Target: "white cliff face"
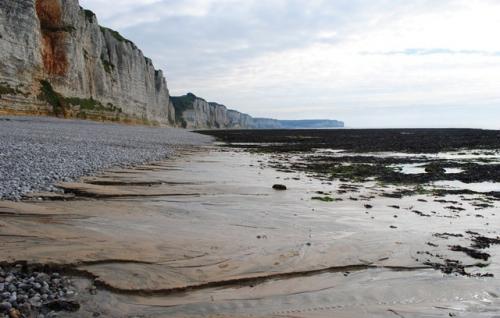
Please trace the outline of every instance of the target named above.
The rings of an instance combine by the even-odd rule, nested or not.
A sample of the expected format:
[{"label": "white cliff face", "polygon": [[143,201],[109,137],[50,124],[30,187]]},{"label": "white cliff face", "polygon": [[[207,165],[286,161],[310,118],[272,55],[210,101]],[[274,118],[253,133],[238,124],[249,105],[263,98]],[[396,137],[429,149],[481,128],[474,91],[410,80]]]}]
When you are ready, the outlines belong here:
[{"label": "white cliff face", "polygon": [[344,123],[340,121],[324,119],[300,120],[279,120],[268,118],[254,118],[247,114],[241,113],[237,111],[228,109],[224,105],[208,102],[201,98],[197,97],[193,93],[188,93],[187,95],[171,98],[175,108],[176,116],[176,120],[179,124],[179,126],[191,129],[308,129],[335,128],[344,127]]},{"label": "white cliff face", "polygon": [[199,129],[208,128],[212,129],[219,128],[250,128],[249,124],[250,116],[235,111],[229,110],[223,105],[215,103],[210,103],[192,94],[189,94],[184,96],[172,98],[175,107],[176,114],[178,115],[177,120],[184,127],[190,129]]},{"label": "white cliff face", "polygon": [[208,102],[201,98],[199,98],[192,94],[189,94],[184,96],[172,98],[177,116],[177,121],[186,128],[193,129],[238,129],[261,128],[279,128],[278,121],[273,119],[256,119],[247,114],[241,113],[237,111],[228,109],[224,105]]},{"label": "white cliff face", "polygon": [[41,80],[47,80],[58,94],[68,98],[92,99],[103,105],[106,111],[120,109],[120,115],[140,121],[155,122],[164,125],[174,124],[175,113],[162,72],[154,69],[152,62],[132,43],[114,31],[100,27],[94,14],[79,7],[78,0],[2,0],[0,4],[0,84],[3,89],[0,100],[0,109],[30,112],[42,112],[51,110],[51,106],[38,98]]},{"label": "white cliff face", "polygon": [[43,112],[47,111],[47,107],[46,103],[37,101],[35,92],[39,84],[32,80],[36,77],[41,77],[43,73],[43,64],[40,50],[41,36],[38,19],[37,18],[34,3],[31,1],[13,0],[2,0],[0,5],[0,110],[17,111]]}]

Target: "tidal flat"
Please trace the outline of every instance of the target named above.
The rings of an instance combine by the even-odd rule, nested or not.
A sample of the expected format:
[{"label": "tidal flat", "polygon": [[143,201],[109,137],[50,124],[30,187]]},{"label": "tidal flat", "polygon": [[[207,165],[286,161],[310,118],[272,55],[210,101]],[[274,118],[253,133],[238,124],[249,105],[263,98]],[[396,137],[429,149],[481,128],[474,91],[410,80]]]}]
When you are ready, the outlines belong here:
[{"label": "tidal flat", "polygon": [[[204,132],[219,138],[215,145],[186,147],[168,160],[127,168],[111,169],[76,182],[57,184],[65,193],[33,193],[20,202],[0,201],[0,258],[5,266],[21,265],[26,271],[58,272],[71,279],[72,300],[80,304],[77,312],[59,311],[59,317],[419,317],[494,317],[500,310],[500,241],[498,165],[500,161],[498,132],[465,130],[381,131],[381,135],[356,131],[233,131]],[[349,133],[356,142],[347,143]]]}]

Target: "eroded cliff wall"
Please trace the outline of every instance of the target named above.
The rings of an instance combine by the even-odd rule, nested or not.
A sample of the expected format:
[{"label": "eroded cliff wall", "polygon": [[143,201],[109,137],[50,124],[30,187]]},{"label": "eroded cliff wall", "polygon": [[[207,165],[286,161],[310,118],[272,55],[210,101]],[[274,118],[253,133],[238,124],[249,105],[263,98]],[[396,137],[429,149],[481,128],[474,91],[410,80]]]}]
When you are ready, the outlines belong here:
[{"label": "eroded cliff wall", "polygon": [[250,115],[227,109],[226,106],[216,103],[211,103],[190,93],[186,95],[177,97],[172,97],[172,101],[174,105],[177,118],[175,119],[181,127],[192,129],[203,129],[207,128],[212,129],[237,128],[245,129],[254,127],[254,120]]},{"label": "eroded cliff wall", "polygon": [[103,119],[172,125],[175,121],[175,113],[162,71],[155,69],[151,61],[131,42],[112,30],[100,27],[93,12],[81,8],[77,0],[1,0],[0,5],[0,111],[7,112],[43,114],[54,113],[68,117]]},{"label": "eroded cliff wall", "polygon": [[327,120],[323,119],[315,120],[280,120],[269,118],[256,118],[246,114],[233,110],[228,109],[224,105],[209,102],[191,93],[183,96],[172,97],[172,101],[174,105],[177,123],[182,127],[192,129],[310,129],[339,128],[344,127],[344,123],[336,120]]}]

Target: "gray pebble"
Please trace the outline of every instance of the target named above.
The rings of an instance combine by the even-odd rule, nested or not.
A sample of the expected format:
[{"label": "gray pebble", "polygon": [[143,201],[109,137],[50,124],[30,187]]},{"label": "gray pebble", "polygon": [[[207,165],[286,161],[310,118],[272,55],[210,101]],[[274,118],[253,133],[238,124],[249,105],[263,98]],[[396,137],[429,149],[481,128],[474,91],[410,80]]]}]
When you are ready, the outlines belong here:
[{"label": "gray pebble", "polygon": [[4,312],[9,310],[13,307],[12,306],[9,302],[3,302],[1,303],[0,304],[0,311],[4,311]]},{"label": "gray pebble", "polygon": [[56,182],[63,180],[70,181],[85,175],[93,174],[103,169],[160,160],[172,155],[177,145],[200,145],[210,142],[213,138],[192,133],[181,129],[165,128],[156,128],[96,123],[88,121],[74,120],[68,120],[46,117],[0,117],[11,119],[0,124],[0,149],[2,149],[2,160],[0,160],[0,199],[18,200],[25,194],[30,192],[51,190]]},{"label": "gray pebble", "polygon": [[[48,274],[44,273],[40,273],[36,276],[36,280],[40,281],[46,284],[46,282],[50,280],[50,276]],[[34,282],[34,279],[33,280]]]}]

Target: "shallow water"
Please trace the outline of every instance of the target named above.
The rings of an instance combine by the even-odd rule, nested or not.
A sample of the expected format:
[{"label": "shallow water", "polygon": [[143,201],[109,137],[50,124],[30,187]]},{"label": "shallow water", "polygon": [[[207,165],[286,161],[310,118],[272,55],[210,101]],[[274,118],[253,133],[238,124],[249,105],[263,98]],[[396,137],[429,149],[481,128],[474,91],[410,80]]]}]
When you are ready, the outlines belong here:
[{"label": "shallow water", "polygon": [[425,167],[422,166],[422,164],[405,164],[403,165],[392,165],[389,167],[394,168],[404,174],[426,174]]},{"label": "shallow water", "polygon": [[462,189],[469,190],[482,193],[495,192],[500,192],[500,183],[492,182],[470,183],[466,183],[459,181],[455,180],[453,181],[441,181],[431,182],[431,186],[448,189]]}]

